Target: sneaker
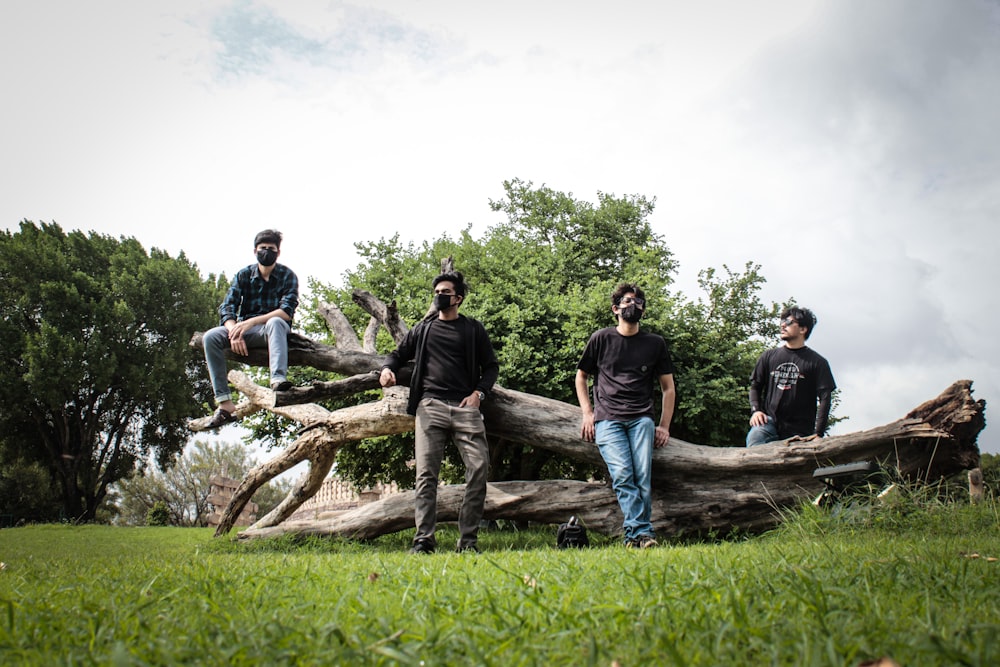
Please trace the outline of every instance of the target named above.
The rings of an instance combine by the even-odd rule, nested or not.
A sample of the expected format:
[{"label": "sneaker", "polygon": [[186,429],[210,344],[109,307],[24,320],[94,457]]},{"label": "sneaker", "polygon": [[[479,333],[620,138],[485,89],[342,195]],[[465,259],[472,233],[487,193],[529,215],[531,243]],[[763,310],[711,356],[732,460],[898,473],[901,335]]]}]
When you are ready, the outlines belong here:
[{"label": "sneaker", "polygon": [[476,544],[468,544],[464,545],[458,545],[456,549],[456,553],[473,553],[478,554],[482,553]]},{"label": "sneaker", "polygon": [[272,391],[279,392],[283,392],[290,389],[294,386],[290,381],[286,380],[280,381],[275,381],[270,384]]},{"label": "sneaker", "polygon": [[435,545],[432,539],[426,538],[416,538],[409,552],[411,554],[432,554],[435,550]]}]

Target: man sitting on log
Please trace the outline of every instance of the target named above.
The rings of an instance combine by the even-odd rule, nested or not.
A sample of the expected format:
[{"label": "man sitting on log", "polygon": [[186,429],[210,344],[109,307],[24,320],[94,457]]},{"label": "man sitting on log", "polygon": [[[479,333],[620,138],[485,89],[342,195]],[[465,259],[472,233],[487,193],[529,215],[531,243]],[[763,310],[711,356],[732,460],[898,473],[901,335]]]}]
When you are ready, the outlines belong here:
[{"label": "man sitting on log", "polygon": [[249,348],[268,347],[271,389],[284,392],[292,386],[287,379],[288,351],[288,333],[299,299],[298,277],[292,270],[276,261],[280,254],[282,235],[279,231],[268,229],[257,234],[254,240],[254,252],[258,261],[237,272],[219,309],[221,325],[206,332],[203,337],[203,346],[209,375],[218,407],[207,428],[218,428],[237,419],[228,384],[225,353],[228,348],[240,356],[247,356]]},{"label": "man sitting on log", "polygon": [[[579,361],[575,384],[578,400],[583,413],[581,435],[584,440],[597,443],[601,454],[607,464],[613,487],[624,516],[624,539],[626,547],[647,548],[657,546],[651,522],[652,493],[651,489],[652,449],[665,446],[669,439],[669,429],[675,404],[674,369],[665,340],[659,335],[640,331],[639,322],[644,312],[644,292],[637,285],[622,283],[611,293],[612,311],[618,319],[618,326],[601,329],[592,334]],[[653,382],[658,381],[662,391],[661,415],[659,425],[654,427]],[[594,376],[594,407],[589,400],[588,378]]]},{"label": "man sitting on log", "polygon": [[750,427],[745,441],[748,447],[782,439],[794,438],[808,441],[824,436],[828,424],[832,393],[836,386],[829,364],[826,359],[805,345],[817,322],[815,315],[807,308],[789,307],[780,316],[780,337],[785,345],[763,352],[751,376],[749,394],[751,410]]},{"label": "man sitting on log", "polygon": [[415,360],[409,395],[407,412],[415,417],[415,449],[416,469],[415,514],[416,531],[411,553],[428,554],[435,552],[436,510],[440,468],[447,439],[453,438],[466,468],[466,486],[458,520],[460,533],[456,551],[478,553],[477,537],[486,499],[489,457],[484,422],[479,407],[493,387],[499,373],[499,365],[485,327],[478,321],[458,314],[458,308],[464,300],[467,288],[461,272],[446,272],[433,280],[434,304],[438,311],[437,318],[425,320],[409,331],[401,344],[390,355],[380,374],[380,385],[388,388],[396,383],[395,373],[411,359]]}]

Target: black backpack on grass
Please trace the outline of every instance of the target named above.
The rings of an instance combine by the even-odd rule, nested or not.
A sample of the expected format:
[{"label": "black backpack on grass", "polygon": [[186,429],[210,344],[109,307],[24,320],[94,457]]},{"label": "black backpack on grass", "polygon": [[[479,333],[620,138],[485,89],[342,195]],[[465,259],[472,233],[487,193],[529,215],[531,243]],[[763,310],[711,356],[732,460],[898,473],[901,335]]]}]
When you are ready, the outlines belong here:
[{"label": "black backpack on grass", "polygon": [[567,523],[560,524],[557,531],[557,544],[558,548],[581,548],[589,546],[589,540],[584,527],[578,523],[577,519],[574,515]]}]

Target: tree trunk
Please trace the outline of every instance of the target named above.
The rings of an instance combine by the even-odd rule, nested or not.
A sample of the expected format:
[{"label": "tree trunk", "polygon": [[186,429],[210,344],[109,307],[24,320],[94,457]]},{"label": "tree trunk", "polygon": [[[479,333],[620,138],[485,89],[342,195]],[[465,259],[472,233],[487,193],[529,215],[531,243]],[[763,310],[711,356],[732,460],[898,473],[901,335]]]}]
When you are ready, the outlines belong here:
[{"label": "tree trunk", "polygon": [[[663,535],[760,529],[775,524],[781,511],[821,492],[825,485],[812,475],[817,468],[865,460],[877,462],[907,480],[928,482],[979,466],[976,438],[985,425],[985,402],[972,400],[970,380],[961,380],[895,422],[870,430],[806,442],[793,439],[750,448],[697,445],[672,438],[666,447],[653,452],[653,528]],[[239,535],[243,540],[291,532],[369,538],[413,526],[413,493],[399,494],[326,520],[295,522],[284,521],[319,488],[343,443],[370,437],[405,432],[413,429],[413,418],[405,413],[407,389],[398,387],[385,391],[383,400],[330,412],[310,401],[374,388],[384,358],[348,343],[340,351],[293,334],[289,362],[353,376],[336,382],[317,383],[278,394],[254,384],[245,374],[234,371],[228,377],[247,398],[238,407],[239,414],[265,409],[303,423],[297,439],[275,458],[254,468],[241,482],[215,535],[224,535],[257,488],[303,460],[310,460],[310,471],[278,507]],[[589,529],[610,535],[621,530],[622,517],[613,492],[605,484],[557,480],[493,483],[489,485],[484,518],[559,523],[576,514]],[[580,439],[580,409],[574,405],[498,387],[482,407],[489,439],[501,438],[548,450],[591,464],[604,465],[597,446]],[[438,516],[441,521],[456,520],[464,487],[442,485],[438,498]],[[266,352],[253,351],[248,363],[267,365]],[[204,419],[190,423],[193,431],[204,427]],[[408,374],[400,374],[401,385],[408,381]],[[200,346],[199,334],[191,342]]]}]

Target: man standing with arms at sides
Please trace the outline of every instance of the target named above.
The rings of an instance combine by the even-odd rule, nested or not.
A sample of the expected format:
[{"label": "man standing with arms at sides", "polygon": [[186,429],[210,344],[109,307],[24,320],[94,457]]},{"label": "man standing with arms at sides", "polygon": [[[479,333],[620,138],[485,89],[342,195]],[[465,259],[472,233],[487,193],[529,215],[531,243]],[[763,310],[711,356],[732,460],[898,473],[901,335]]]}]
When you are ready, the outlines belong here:
[{"label": "man standing with arms at sides", "polygon": [[751,409],[750,426],[745,442],[748,447],[788,438],[810,441],[823,436],[828,424],[832,393],[836,386],[829,364],[826,359],[805,345],[817,322],[815,315],[808,308],[791,307],[784,310],[780,317],[780,337],[785,345],[763,352],[750,378],[749,396]]},{"label": "man standing with arms at sides", "polygon": [[292,386],[287,380],[288,334],[299,300],[297,276],[292,270],[276,261],[280,254],[282,235],[279,231],[268,229],[257,234],[254,241],[254,250],[257,262],[238,271],[219,310],[221,324],[203,335],[203,346],[209,374],[218,407],[207,427],[216,428],[237,420],[228,384],[225,351],[230,348],[237,355],[246,356],[250,348],[268,347],[271,390],[283,392]]},{"label": "man standing with arms at sides", "polygon": [[[621,283],[611,295],[612,311],[618,319],[617,326],[598,330],[590,337],[579,363],[575,383],[577,397],[583,413],[581,436],[587,442],[596,442],[608,468],[614,490],[624,516],[624,542],[627,547],[647,548],[656,546],[651,520],[651,477],[653,449],[667,445],[675,401],[674,369],[665,341],[661,336],[640,330],[639,323],[645,308],[644,292],[635,284]],[[660,424],[654,426],[653,384],[659,382],[662,393]],[[594,404],[592,408],[588,388],[588,378],[594,377]]]},{"label": "man standing with arms at sides", "polygon": [[499,366],[487,332],[481,323],[457,313],[468,289],[461,272],[446,272],[433,280],[434,304],[438,311],[438,317],[420,323],[408,332],[402,343],[390,355],[380,374],[380,384],[386,388],[396,384],[396,372],[411,359],[415,360],[409,395],[407,412],[415,417],[415,450],[416,468],[415,517],[416,531],[411,553],[430,554],[436,550],[436,503],[440,469],[446,441],[453,439],[464,461],[466,486],[458,520],[460,533],[456,551],[479,552],[477,541],[486,496],[489,460],[484,421],[479,408],[490,392],[498,376]]}]

